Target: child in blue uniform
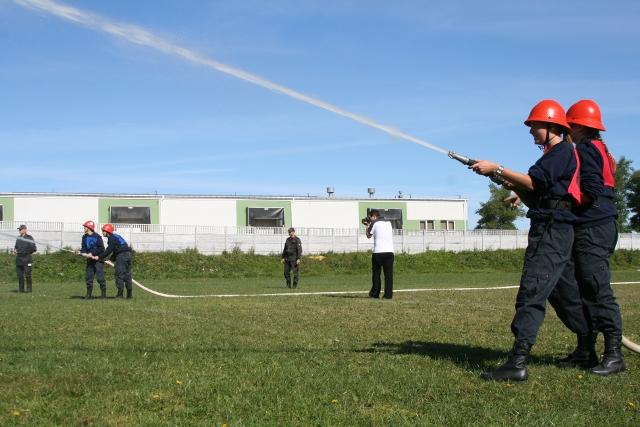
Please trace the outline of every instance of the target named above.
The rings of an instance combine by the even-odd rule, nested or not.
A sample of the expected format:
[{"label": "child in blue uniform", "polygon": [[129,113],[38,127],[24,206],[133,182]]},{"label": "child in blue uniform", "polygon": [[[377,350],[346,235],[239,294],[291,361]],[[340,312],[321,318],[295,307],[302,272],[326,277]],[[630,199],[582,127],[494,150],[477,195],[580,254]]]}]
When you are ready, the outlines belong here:
[{"label": "child in blue uniform", "polygon": [[86,285],[86,295],[85,299],[92,299],[92,295],[94,276],[97,280],[101,290],[101,298],[106,298],[106,282],[104,274],[104,262],[94,260],[94,256],[100,256],[105,250],[103,241],[101,236],[95,232],[95,223],[90,220],[83,223],[84,231],[80,251],[76,251],[76,255],[82,255],[86,257],[85,277]]},{"label": "child in blue uniform", "polygon": [[117,290],[116,298],[123,298],[123,289],[126,287],[128,299],[132,298],[132,279],[131,272],[132,264],[131,249],[125,240],[119,235],[114,233],[114,228],[112,224],[106,224],[102,226],[103,236],[107,237],[108,241],[106,250],[98,257],[93,258],[102,261],[110,256],[115,263],[115,278]]}]

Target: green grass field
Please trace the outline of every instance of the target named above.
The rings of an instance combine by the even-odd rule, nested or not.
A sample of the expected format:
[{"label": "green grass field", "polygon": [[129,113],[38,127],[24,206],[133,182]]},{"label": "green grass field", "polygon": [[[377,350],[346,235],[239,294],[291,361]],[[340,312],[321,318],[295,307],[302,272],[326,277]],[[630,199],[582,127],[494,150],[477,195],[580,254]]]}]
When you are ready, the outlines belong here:
[{"label": "green grass field", "polygon": [[[606,378],[595,377],[578,370],[561,370],[553,366],[553,359],[573,349],[574,338],[549,311],[530,362],[530,380],[523,384],[487,383],[478,377],[482,370],[502,362],[513,340],[509,328],[516,290],[396,293],[392,301],[367,299],[366,294],[184,299],[164,299],[134,288],[134,300],[81,300],[85,288],[81,280],[62,283],[35,283],[33,294],[17,294],[13,282],[0,283],[0,425],[149,425],[288,425],[354,426],[445,425],[587,425],[628,426],[640,424],[640,355],[624,350],[629,372]],[[288,291],[279,277],[179,280],[137,280],[154,289],[177,294],[268,293]],[[436,287],[443,288],[518,284],[518,273],[408,274],[396,274],[396,289]],[[301,277],[300,292],[368,290],[370,278],[366,274]],[[640,285],[615,285],[615,291],[623,310],[626,336],[640,342]],[[615,281],[640,280],[640,272],[615,272]],[[115,294],[113,283],[109,280],[109,296]]]}]

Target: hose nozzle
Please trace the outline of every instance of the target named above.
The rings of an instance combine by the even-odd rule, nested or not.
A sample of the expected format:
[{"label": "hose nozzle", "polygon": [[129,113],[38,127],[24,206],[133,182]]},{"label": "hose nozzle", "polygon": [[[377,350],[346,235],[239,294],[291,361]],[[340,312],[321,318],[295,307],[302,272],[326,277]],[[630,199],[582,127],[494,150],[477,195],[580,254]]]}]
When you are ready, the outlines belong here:
[{"label": "hose nozzle", "polygon": [[476,163],[476,160],[470,158],[462,155],[460,155],[452,151],[448,151],[448,157],[458,161],[467,166],[470,166]]}]

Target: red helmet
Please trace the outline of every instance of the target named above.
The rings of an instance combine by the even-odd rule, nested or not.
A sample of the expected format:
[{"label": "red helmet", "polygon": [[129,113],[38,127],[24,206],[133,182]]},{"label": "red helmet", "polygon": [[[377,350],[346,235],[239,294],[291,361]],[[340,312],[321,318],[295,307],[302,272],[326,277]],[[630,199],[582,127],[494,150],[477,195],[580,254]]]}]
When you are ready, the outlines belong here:
[{"label": "red helmet", "polygon": [[580,100],[571,106],[567,112],[567,121],[571,124],[576,124],[604,131],[606,130],[602,123],[601,112],[599,107],[595,101],[591,100]]},{"label": "red helmet", "polygon": [[83,223],[83,227],[85,227],[89,229],[93,232],[95,231],[95,224],[93,221],[89,220]]},{"label": "red helmet", "polygon": [[536,104],[531,111],[527,120],[525,120],[524,124],[531,127],[531,122],[540,122],[557,124],[567,129],[570,128],[567,122],[565,111],[561,105],[556,100],[545,99]]},{"label": "red helmet", "polygon": [[104,224],[101,229],[103,229],[101,230],[110,234],[113,234],[114,230],[114,226],[112,224],[108,223],[106,224]]}]

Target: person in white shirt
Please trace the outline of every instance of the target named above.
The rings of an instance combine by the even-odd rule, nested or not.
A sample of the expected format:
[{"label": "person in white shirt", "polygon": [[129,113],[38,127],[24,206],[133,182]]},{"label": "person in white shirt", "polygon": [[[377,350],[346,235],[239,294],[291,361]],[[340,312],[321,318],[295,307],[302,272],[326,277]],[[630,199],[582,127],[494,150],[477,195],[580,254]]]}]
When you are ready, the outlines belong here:
[{"label": "person in white shirt", "polygon": [[393,274],[394,252],[393,242],[392,238],[393,234],[391,223],[380,217],[379,211],[374,209],[369,212],[369,224],[366,230],[367,238],[374,237],[374,247],[372,255],[372,287],[369,293],[369,297],[374,298],[379,298],[381,289],[381,271],[383,269],[385,281],[383,298],[388,299],[392,299],[393,287]]}]

